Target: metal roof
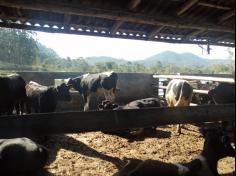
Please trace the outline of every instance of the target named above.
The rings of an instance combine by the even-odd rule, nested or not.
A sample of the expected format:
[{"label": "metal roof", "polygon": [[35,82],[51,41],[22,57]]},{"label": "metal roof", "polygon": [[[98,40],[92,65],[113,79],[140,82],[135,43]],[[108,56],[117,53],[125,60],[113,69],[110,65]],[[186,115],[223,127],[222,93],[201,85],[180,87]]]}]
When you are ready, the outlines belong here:
[{"label": "metal roof", "polygon": [[235,0],[56,0],[33,0],[0,0],[0,27],[5,27],[51,32],[109,37],[168,42],[173,43],[205,44],[235,47]]}]

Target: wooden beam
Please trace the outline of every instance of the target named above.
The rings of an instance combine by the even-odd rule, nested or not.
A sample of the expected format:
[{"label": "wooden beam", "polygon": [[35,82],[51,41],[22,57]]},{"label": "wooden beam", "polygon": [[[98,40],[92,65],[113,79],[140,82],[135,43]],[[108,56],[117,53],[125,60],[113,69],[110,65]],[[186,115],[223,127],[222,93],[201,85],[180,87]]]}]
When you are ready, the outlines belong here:
[{"label": "wooden beam", "polygon": [[131,0],[129,6],[130,11],[131,10],[135,10],[138,6],[140,3],[141,5],[141,0]]},{"label": "wooden beam", "polygon": [[204,30],[197,30],[193,32],[188,34],[186,37],[185,35],[185,39],[189,39],[204,32],[206,31]]},{"label": "wooden beam", "polygon": [[160,27],[159,27],[153,31],[149,33],[148,38],[151,39],[149,38],[153,38],[166,26],[162,26]]},{"label": "wooden beam", "polygon": [[153,78],[162,78],[177,79],[193,80],[202,80],[209,81],[222,82],[231,83],[235,83],[235,80],[232,78],[227,78],[213,77],[197,76],[181,75],[153,75]]},{"label": "wooden beam", "polygon": [[[0,22],[0,27],[12,28],[28,30],[32,30],[45,32],[54,33],[73,34],[83,35],[94,36],[105,37],[122,38],[126,39],[143,40],[155,41],[169,43],[182,44],[180,43],[187,44],[197,44],[206,45],[207,43],[206,41],[202,41],[182,40],[177,40],[161,38],[152,38],[148,39],[147,37],[143,37],[142,35],[136,36],[140,31],[135,31],[127,30],[127,31],[122,29],[121,32],[125,32],[129,33],[130,32],[135,34],[133,35],[111,35],[110,33],[92,32],[94,31],[88,32],[84,31],[72,30],[67,30],[69,31],[59,29],[49,28],[32,26],[28,26],[24,24],[8,23],[4,22]],[[212,42],[211,45],[222,46],[231,47],[235,47],[234,41],[232,45],[232,43],[224,43]],[[104,31],[108,31],[111,29],[106,28],[94,27],[94,29]],[[82,28],[86,26],[82,25],[79,25],[71,24],[71,26],[75,26],[74,25],[78,28]],[[169,35],[167,34],[160,34],[163,35]],[[214,41],[213,38],[212,41]],[[136,33],[133,32],[138,32]]]},{"label": "wooden beam", "polygon": [[192,7],[199,2],[197,1],[199,0],[187,0],[183,5],[177,12],[177,16],[180,16],[181,15]]},{"label": "wooden beam", "polygon": [[[10,1],[5,0],[1,0],[0,2],[0,6],[5,6],[15,8],[21,8],[33,10],[51,12],[55,13],[75,15],[92,17],[101,18],[112,20],[116,20],[121,21],[136,23],[146,24],[158,26],[164,26],[176,28],[195,29],[202,30],[206,30],[218,32],[235,33],[235,30],[231,28],[222,26],[221,25],[207,24],[192,24],[188,23],[184,24],[183,19],[175,19],[171,18],[163,20],[156,20],[157,18],[153,16],[145,16],[142,14],[137,14],[131,13],[112,10],[96,9],[92,9],[90,10],[86,8],[62,5],[60,4],[51,4],[43,2],[39,3],[34,1],[34,2],[30,1],[24,2],[26,1],[18,1],[14,0]],[[192,0],[194,1],[192,2],[196,1],[198,0]]]},{"label": "wooden beam", "polygon": [[227,20],[233,16],[235,16],[235,10],[231,10],[233,11],[230,11],[226,13],[222,16],[219,18],[218,23],[221,23]]},{"label": "wooden beam", "polygon": [[120,130],[130,128],[134,128],[154,126],[167,125],[167,124],[192,123],[212,122],[221,121],[233,121],[235,117],[235,109],[234,105],[212,105],[204,106],[182,107],[149,108],[145,109],[118,110],[104,111],[78,112],[44,113],[46,114],[33,114],[17,116],[1,116],[0,121],[0,138],[19,137],[34,135],[41,135],[57,133],[73,133],[106,130]]},{"label": "wooden beam", "polygon": [[230,10],[233,8],[231,7],[223,6],[209,3],[203,2],[198,2],[198,5],[212,8],[224,10]]},{"label": "wooden beam", "polygon": [[69,30],[70,28],[71,15],[65,14],[64,15],[64,22],[63,23],[65,30]]},{"label": "wooden beam", "polygon": [[112,35],[115,34],[120,27],[124,22],[122,21],[117,21],[113,26],[111,30],[111,33]]}]

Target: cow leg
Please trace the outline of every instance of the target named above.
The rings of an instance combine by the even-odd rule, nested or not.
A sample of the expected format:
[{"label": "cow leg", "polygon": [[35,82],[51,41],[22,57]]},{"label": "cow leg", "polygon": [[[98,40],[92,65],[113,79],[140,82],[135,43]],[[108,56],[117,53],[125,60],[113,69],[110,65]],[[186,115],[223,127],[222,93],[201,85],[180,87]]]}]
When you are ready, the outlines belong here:
[{"label": "cow leg", "polygon": [[105,98],[105,100],[109,100],[109,96],[108,91],[103,89],[103,93]]},{"label": "cow leg", "polygon": [[14,105],[16,113],[17,114],[19,115],[20,113],[20,105],[18,101],[16,101]]},{"label": "cow leg", "polygon": [[23,115],[25,109],[23,108],[25,108],[24,105],[24,101],[22,100],[21,99],[20,103],[19,107],[20,106],[21,115]]},{"label": "cow leg", "polygon": [[87,97],[87,94],[84,94],[84,104],[85,102],[84,107],[84,111],[86,111],[84,112],[89,111],[89,108],[91,96],[89,94]]},{"label": "cow leg", "polygon": [[181,124],[178,124],[177,127],[177,132],[178,134],[182,134],[181,129]]},{"label": "cow leg", "polygon": [[115,98],[115,92],[113,87],[110,91],[109,89],[110,97],[111,101],[114,102]]}]

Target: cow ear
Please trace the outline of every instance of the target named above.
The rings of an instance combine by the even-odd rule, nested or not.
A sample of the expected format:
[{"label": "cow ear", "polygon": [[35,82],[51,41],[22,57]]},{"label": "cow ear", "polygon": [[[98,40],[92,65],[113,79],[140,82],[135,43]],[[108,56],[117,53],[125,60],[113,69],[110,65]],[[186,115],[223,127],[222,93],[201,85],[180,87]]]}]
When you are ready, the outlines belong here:
[{"label": "cow ear", "polygon": [[118,105],[117,104],[113,104],[112,106],[113,110],[114,108],[118,108]]},{"label": "cow ear", "polygon": [[70,88],[69,89],[73,88],[73,85],[72,84],[68,84],[66,85]]},{"label": "cow ear", "polygon": [[101,104],[99,104],[98,107],[99,110],[103,110],[103,105]]},{"label": "cow ear", "polygon": [[67,80],[66,78],[66,83],[67,85],[72,84],[72,78],[68,78]]}]

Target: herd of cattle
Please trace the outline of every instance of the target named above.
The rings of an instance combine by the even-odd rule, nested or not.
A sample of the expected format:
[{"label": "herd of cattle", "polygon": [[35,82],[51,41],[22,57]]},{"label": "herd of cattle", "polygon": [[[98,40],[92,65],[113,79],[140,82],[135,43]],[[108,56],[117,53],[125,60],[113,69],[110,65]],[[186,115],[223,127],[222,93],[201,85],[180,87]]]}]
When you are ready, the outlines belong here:
[{"label": "herd of cattle", "polygon": [[[55,112],[58,101],[71,101],[70,89],[72,88],[79,92],[82,96],[84,100],[84,111],[90,110],[91,96],[94,94],[101,94],[105,96],[105,100],[97,106],[98,110],[131,109],[137,109],[151,107],[161,107],[168,106],[172,107],[189,106],[193,98],[193,88],[189,82],[185,80],[171,80],[168,84],[165,93],[165,98],[157,97],[147,98],[133,101],[123,106],[120,106],[114,102],[117,89],[117,84],[118,76],[114,71],[95,74],[87,74],[74,78],[70,78],[66,83],[62,83],[57,86],[44,86],[32,81],[27,84],[21,76],[16,74],[7,76],[0,76],[0,115],[10,115],[14,113],[18,114],[29,113],[36,113]],[[115,175],[120,176],[159,175],[177,176],[180,175],[213,176],[218,175],[215,163],[220,159],[226,156],[234,156],[234,151],[230,144],[226,134],[216,131],[208,130],[205,134],[205,141],[204,148],[201,154],[198,158],[189,163],[181,164],[170,164],[157,161],[149,161],[128,160],[128,163]],[[49,154],[46,148],[27,138],[18,138],[14,139],[0,139],[0,172],[11,174],[20,173],[27,173],[34,172],[42,167],[46,164]],[[206,103],[222,104],[235,103],[235,84],[220,83],[215,88],[209,91],[208,95],[203,95],[198,98],[198,102],[208,104]],[[178,131],[180,134],[181,130],[179,125]],[[214,149],[214,156],[212,156],[212,149]]]}]

